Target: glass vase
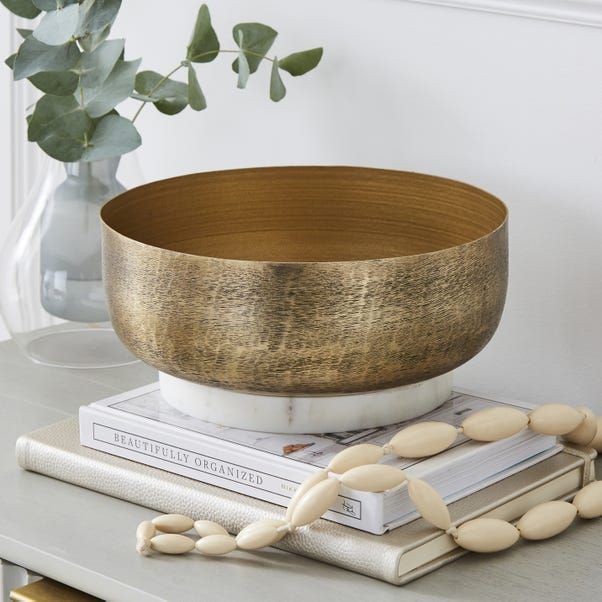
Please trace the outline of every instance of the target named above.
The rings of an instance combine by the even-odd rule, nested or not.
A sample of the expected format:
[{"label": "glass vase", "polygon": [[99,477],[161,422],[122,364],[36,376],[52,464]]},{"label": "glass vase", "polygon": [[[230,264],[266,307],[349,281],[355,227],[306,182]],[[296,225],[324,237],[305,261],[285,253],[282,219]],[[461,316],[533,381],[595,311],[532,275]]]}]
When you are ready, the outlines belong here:
[{"label": "glass vase", "polygon": [[99,368],[125,365],[137,361],[120,342],[110,324],[102,281],[100,211],[105,202],[126,190],[119,178],[120,159],[93,162],[61,163],[48,159],[27,201],[23,206],[12,223],[0,254],[0,311],[10,333],[20,349],[34,362],[49,366],[72,368]]}]

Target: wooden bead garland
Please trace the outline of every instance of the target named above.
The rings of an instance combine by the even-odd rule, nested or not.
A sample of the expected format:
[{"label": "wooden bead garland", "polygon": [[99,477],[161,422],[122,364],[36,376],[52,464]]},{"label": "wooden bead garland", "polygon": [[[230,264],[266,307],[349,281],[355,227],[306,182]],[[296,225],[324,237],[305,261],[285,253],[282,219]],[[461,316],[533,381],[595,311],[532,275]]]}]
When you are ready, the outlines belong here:
[{"label": "wooden bead garland", "polygon": [[[512,547],[520,538],[538,540],[550,538],[566,530],[577,516],[586,519],[602,517],[602,481],[594,481],[580,490],[571,502],[552,501],[539,504],[526,512],[516,525],[500,519],[484,517],[470,520],[458,526],[453,525],[447,506],[435,489],[423,480],[409,478],[401,469],[377,462],[386,455],[414,458],[434,455],[450,447],[460,433],[476,441],[496,441],[515,435],[526,427],[538,433],[563,437],[565,441],[602,451],[602,419],[585,407],[574,408],[564,404],[546,404],[535,409],[528,415],[515,408],[501,407],[482,410],[467,417],[459,428],[440,422],[423,422],[404,428],[382,447],[371,444],[362,444],[348,448],[335,456],[325,470],[318,471],[301,483],[290,502],[284,519],[264,519],[249,524],[234,538],[220,524],[206,520],[197,520],[178,514],[165,514],[139,524],[136,533],[136,550],[142,555],[158,552],[168,554],[184,554],[196,550],[204,555],[224,555],[237,549],[253,550],[275,544],[288,534],[317,520],[335,503],[342,485],[361,491],[380,492],[407,485],[410,498],[423,518],[452,537],[457,545],[471,551],[483,553],[497,552]],[[182,533],[194,529],[200,538],[196,542]]]}]

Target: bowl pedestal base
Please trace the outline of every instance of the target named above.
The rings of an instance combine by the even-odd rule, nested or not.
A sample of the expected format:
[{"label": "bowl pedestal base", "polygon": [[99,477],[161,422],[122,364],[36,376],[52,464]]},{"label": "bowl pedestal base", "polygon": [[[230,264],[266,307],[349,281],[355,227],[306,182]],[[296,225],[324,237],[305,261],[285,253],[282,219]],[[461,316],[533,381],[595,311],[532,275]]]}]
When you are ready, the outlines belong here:
[{"label": "bowl pedestal base", "polygon": [[205,421],[241,429],[275,433],[323,433],[356,430],[387,425],[417,417],[433,410],[449,398],[452,390],[452,372],[425,381],[410,385],[359,394],[296,396],[263,395],[239,392],[194,383],[160,372],[159,376],[162,395],[166,402],[183,413]]}]

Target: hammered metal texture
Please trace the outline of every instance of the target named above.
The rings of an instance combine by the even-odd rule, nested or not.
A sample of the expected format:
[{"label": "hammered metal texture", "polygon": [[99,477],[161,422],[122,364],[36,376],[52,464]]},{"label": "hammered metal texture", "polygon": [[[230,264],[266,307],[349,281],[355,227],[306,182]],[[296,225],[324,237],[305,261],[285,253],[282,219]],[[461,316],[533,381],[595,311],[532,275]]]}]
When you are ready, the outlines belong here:
[{"label": "hammered metal texture", "polygon": [[458,182],[412,173],[349,167],[283,167],[204,173],[161,181],[129,191],[107,203],[102,210],[104,277],[112,323],[121,340],[140,359],[164,372],[198,383],[251,392],[281,394],[316,394],[364,392],[419,382],[453,370],[479,352],[495,332],[503,309],[507,284],[507,210],[501,201],[478,189]]}]

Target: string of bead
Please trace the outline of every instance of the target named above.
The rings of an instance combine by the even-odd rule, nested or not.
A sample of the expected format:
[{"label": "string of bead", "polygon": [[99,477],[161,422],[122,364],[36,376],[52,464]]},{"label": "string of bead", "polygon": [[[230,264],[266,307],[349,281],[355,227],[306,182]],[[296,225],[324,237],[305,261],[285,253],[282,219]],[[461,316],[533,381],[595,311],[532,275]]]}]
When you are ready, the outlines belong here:
[{"label": "string of bead", "polygon": [[[411,478],[401,469],[378,462],[387,455],[409,458],[429,457],[448,449],[461,434],[475,441],[490,442],[508,438],[527,428],[541,434],[559,436],[568,442],[602,451],[602,417],[597,417],[586,407],[574,407],[561,404],[544,404],[528,414],[508,406],[485,409],[468,416],[459,427],[441,422],[429,421],[415,424],[402,429],[386,445],[361,444],[345,449],[334,457],[326,468],[313,474],[300,485],[289,504],[284,519],[264,519],[249,524],[234,537],[219,524],[209,520],[197,520],[178,514],[165,514],[139,524],[136,533],[138,554],[147,555],[153,552],[169,554],[184,554],[195,550],[205,555],[224,555],[237,549],[254,550],[275,544],[290,533],[319,519],[335,502],[342,486],[365,492],[381,492],[407,486],[410,499],[423,518],[452,537],[458,546],[476,552],[486,553],[501,551],[514,545],[520,538],[538,540],[552,537],[566,530],[577,516],[586,519],[602,517],[602,481],[594,481],[579,491],[571,502],[549,501],[533,507],[515,524],[496,518],[477,518],[455,526],[445,502],[435,489],[424,480]],[[197,542],[183,534],[193,529],[199,535]]]}]

